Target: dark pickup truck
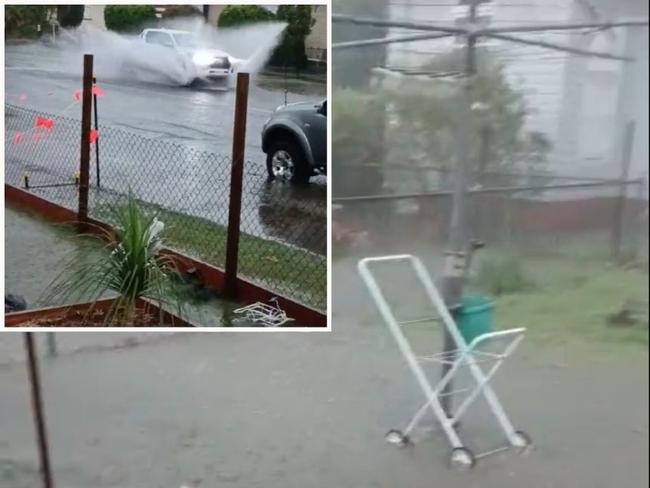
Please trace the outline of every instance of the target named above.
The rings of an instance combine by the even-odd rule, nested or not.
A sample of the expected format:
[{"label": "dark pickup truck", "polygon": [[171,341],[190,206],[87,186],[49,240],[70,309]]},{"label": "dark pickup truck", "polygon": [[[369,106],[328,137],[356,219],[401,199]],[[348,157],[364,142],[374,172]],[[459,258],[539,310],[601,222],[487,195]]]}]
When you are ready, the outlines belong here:
[{"label": "dark pickup truck", "polygon": [[327,150],[327,100],[317,104],[305,102],[288,104],[278,107],[266,123],[262,131],[262,148],[267,156],[267,168],[269,179],[273,180],[278,179],[289,181],[298,184],[306,184],[312,176],[319,174],[326,174]]}]

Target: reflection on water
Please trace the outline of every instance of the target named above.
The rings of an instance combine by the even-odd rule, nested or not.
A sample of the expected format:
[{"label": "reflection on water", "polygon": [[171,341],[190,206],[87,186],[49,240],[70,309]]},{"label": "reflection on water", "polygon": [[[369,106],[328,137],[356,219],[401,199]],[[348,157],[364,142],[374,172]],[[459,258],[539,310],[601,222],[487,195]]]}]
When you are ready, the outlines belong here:
[{"label": "reflection on water", "polygon": [[325,255],[327,247],[326,214],[326,185],[312,184],[302,187],[279,182],[266,182],[259,193],[258,212],[259,220],[263,227],[265,234],[282,242],[320,254]]}]

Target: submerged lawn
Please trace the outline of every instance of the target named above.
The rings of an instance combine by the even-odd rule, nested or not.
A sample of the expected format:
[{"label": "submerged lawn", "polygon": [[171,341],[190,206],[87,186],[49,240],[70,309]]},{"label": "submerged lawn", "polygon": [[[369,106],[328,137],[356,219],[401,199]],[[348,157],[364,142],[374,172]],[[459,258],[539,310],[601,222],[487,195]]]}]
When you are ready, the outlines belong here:
[{"label": "submerged lawn", "polygon": [[[605,344],[634,343],[647,346],[649,337],[647,308],[648,292],[648,273],[638,270],[627,270],[600,263],[541,260],[528,265],[530,275],[537,279],[535,289],[527,292],[508,295],[497,298],[496,321],[500,328],[515,326],[525,326],[532,340],[553,343],[559,343],[568,341],[597,342]],[[625,303],[630,301],[645,303],[645,311],[635,316],[638,322],[627,326],[612,326],[607,319],[620,311]]]},{"label": "submerged lawn", "polygon": [[[258,237],[242,232],[240,235],[238,271],[244,276],[261,283],[270,289],[291,297],[322,310],[326,307],[327,287],[327,264],[326,257],[272,240]],[[163,237],[166,245],[189,254],[216,266],[224,267],[225,262],[227,231],[226,227],[208,220],[173,211],[167,210],[151,204],[139,202],[158,214],[158,218],[165,223]],[[106,219],[110,214],[109,205],[98,205],[93,210],[93,214],[100,219]]]},{"label": "submerged lawn", "polygon": [[[647,253],[641,252],[640,264],[624,266],[609,263],[609,249],[603,236],[593,236],[589,239],[584,238],[554,246],[545,246],[545,252],[529,253],[526,257],[514,251],[516,258],[526,279],[530,281],[530,286],[523,291],[497,296],[496,321],[499,328],[518,326],[526,327],[530,338],[539,342],[554,343],[578,342],[605,345],[628,343],[648,346],[648,286]],[[616,325],[611,319],[629,303],[634,304],[634,322],[626,325]],[[483,258],[489,258],[494,255],[487,255]]]}]

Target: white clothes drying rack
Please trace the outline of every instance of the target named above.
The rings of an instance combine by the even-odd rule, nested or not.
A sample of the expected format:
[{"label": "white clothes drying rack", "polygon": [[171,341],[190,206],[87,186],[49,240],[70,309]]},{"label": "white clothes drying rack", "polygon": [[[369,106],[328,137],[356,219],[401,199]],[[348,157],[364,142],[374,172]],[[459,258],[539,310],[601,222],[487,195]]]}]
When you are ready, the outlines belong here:
[{"label": "white clothes drying rack", "polygon": [[[410,444],[409,434],[429,410],[433,412],[451,446],[450,464],[456,468],[473,467],[479,458],[514,447],[524,451],[532,444],[525,432],[515,430],[490,383],[502,363],[513,353],[524,337],[525,329],[519,328],[487,333],[476,337],[468,345],[425,267],[417,257],[410,255],[393,255],[366,258],[359,261],[358,270],[374,301],[425,396],[426,401],[409,422],[404,430],[390,430],[386,435],[386,441],[403,446]],[[438,316],[399,322],[395,316],[370,268],[370,264],[396,262],[410,264]],[[461,440],[458,431],[458,423],[469,407],[482,394],[505,436],[508,445],[476,455],[469,450]],[[421,356],[415,354],[403,330],[406,324],[440,321],[446,329],[455,345],[455,349]],[[445,387],[463,367],[468,367],[474,387],[445,393]],[[450,418],[446,415],[440,401],[442,396],[458,393],[470,391]],[[432,385],[423,368],[427,363],[447,364],[449,368],[436,385]],[[502,344],[502,352],[498,353],[480,351],[478,347],[488,342]],[[484,371],[478,363],[493,363]]]}]

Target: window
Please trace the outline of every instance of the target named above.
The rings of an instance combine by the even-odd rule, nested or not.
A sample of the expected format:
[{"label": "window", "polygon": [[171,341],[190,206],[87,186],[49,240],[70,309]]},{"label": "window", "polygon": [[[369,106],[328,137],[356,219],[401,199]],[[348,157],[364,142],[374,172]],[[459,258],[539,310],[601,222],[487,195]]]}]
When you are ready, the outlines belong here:
[{"label": "window", "polygon": [[146,34],[146,43],[156,44],[168,47],[174,47],[173,41],[170,35],[166,33],[162,32],[155,31],[151,31]]},{"label": "window", "polygon": [[188,48],[193,48],[197,47],[197,38],[192,34],[186,33],[188,34],[175,33],[173,36],[178,46]]}]

